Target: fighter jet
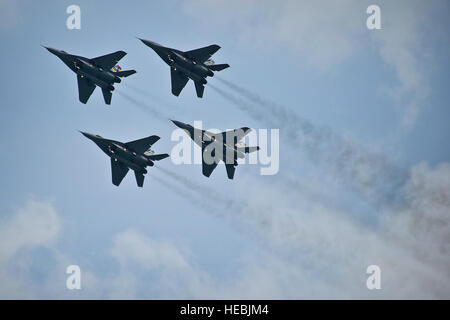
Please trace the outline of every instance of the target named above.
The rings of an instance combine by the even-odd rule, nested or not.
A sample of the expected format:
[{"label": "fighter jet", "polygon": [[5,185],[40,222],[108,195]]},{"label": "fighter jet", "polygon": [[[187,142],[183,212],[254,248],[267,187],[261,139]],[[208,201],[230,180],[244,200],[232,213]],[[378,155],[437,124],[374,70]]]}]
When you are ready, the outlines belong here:
[{"label": "fighter jet", "polygon": [[208,131],[195,128],[192,126],[176,120],[171,120],[175,125],[184,130],[197,145],[201,147],[202,151],[202,172],[204,176],[209,177],[212,173],[220,161],[224,161],[228,178],[233,179],[236,167],[238,165],[237,160],[239,158],[244,158],[246,153],[254,152],[260,149],[259,146],[253,147],[248,147],[240,140],[252,130],[250,128],[244,127],[220,133],[213,133]]},{"label": "fighter jet", "polygon": [[134,171],[138,187],[143,187],[144,180],[144,176],[147,172],[146,167],[155,165],[153,161],[159,161],[170,156],[167,154],[155,154],[151,147],[156,142],[161,138],[155,135],[154,135],[141,139],[125,143],[107,139],[100,136],[80,131],[83,135],[91,140],[111,158],[112,178],[112,183],[118,187],[130,168]]},{"label": "fighter jet", "polygon": [[116,65],[118,61],[122,59],[127,53],[123,51],[120,51],[90,59],[80,56],[72,55],[64,51],[51,48],[44,46],[48,51],[57,56],[74,72],[77,74],[79,97],[80,102],[86,104],[97,85],[102,89],[104,100],[107,105],[110,105],[112,96],[112,92],[114,89],[113,84],[121,82],[121,77],[127,77],[135,73],[135,70],[130,70],[122,71],[120,66]]},{"label": "fighter jet", "polygon": [[188,81],[190,79],[194,81],[197,95],[200,99],[203,96],[204,86],[207,83],[206,76],[212,77],[214,75],[213,71],[220,71],[230,66],[227,64],[215,64],[211,57],[216,52],[220,49],[220,46],[214,44],[209,46],[184,52],[179,50],[166,47],[151,41],[137,38],[140,40],[146,45],[153,49],[170,67],[171,71],[171,77],[172,91],[173,95],[178,96]]}]

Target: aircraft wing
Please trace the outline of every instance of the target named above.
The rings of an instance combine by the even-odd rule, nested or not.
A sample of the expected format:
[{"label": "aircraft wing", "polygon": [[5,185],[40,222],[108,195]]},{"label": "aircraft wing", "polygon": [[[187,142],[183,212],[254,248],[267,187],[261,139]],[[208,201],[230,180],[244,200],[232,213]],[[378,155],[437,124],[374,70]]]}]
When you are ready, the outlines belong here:
[{"label": "aircraft wing", "polygon": [[92,94],[96,86],[89,80],[85,78],[83,78],[79,75],[77,75],[78,84],[79,98],[80,102],[86,104],[89,98]]},{"label": "aircraft wing", "polygon": [[126,54],[126,52],[122,51],[118,51],[113,53],[91,59],[92,62],[96,65],[102,67],[104,70],[108,70],[115,66],[119,60],[120,61]]},{"label": "aircraft wing", "polygon": [[112,178],[112,183],[117,186],[119,186],[121,182],[128,172],[129,168],[124,165],[120,162],[115,160],[116,159],[111,158]]},{"label": "aircraft wing", "polygon": [[160,139],[160,137],[155,135],[153,135],[148,137],[133,141],[125,143],[126,146],[131,149],[138,153],[142,154],[146,151],[155,143]]},{"label": "aircraft wing", "polygon": [[180,72],[171,68],[171,78],[172,92],[175,96],[179,96],[182,90],[185,86],[188,81],[189,80],[187,76]]},{"label": "aircraft wing", "polygon": [[222,133],[224,141],[226,141],[227,134],[228,135],[232,136],[234,135],[237,139],[237,141],[241,140],[244,137],[249,133],[253,130],[252,129],[247,127],[243,127],[241,128],[227,131]]},{"label": "aircraft wing", "polygon": [[214,162],[210,164],[206,163],[204,158],[205,148],[211,143],[204,143],[202,146],[202,172],[204,176],[209,177],[217,166],[218,163]]},{"label": "aircraft wing", "polygon": [[204,163],[206,162],[202,160],[202,172],[204,176],[209,177],[217,166],[217,164],[218,163],[214,162],[211,164]]},{"label": "aircraft wing", "polygon": [[220,46],[216,45],[212,45],[205,47],[188,51],[185,52],[185,56],[186,55],[193,59],[197,62],[202,63],[209,59],[212,55],[220,49]]}]

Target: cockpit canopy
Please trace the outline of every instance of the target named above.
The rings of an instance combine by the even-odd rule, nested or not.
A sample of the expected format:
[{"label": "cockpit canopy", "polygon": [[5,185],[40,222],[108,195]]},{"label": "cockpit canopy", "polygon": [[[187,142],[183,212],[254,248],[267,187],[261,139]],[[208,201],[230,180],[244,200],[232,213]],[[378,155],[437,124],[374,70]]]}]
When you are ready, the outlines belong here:
[{"label": "cockpit canopy", "polygon": [[216,64],[215,63],[211,58],[207,60],[203,63],[208,66]]},{"label": "cockpit canopy", "polygon": [[148,150],[144,152],[145,157],[146,156],[150,156],[155,154],[155,153],[150,147]]},{"label": "cockpit canopy", "polygon": [[239,148],[245,148],[245,146],[246,146],[244,141],[239,141],[236,143],[236,147]]}]

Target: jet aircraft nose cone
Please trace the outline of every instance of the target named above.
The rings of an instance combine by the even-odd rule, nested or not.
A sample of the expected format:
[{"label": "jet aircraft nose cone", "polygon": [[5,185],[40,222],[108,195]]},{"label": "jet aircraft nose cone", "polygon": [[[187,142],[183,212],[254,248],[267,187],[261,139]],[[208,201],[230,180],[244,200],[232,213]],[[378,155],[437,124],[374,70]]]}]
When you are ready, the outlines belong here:
[{"label": "jet aircraft nose cone", "polygon": [[175,120],[171,120],[177,127],[181,128],[185,128],[186,126],[185,124],[179,121]]},{"label": "jet aircraft nose cone", "polygon": [[139,38],[138,39],[140,40],[145,44],[155,50],[156,49],[160,48],[162,46],[157,43],[152,41]]},{"label": "jet aircraft nose cone", "polygon": [[97,136],[94,135],[86,132],[80,131],[78,131],[86,137],[92,140]]},{"label": "jet aircraft nose cone", "polygon": [[49,47],[43,46],[43,47],[53,54],[58,55],[60,54],[60,51],[56,49]]}]

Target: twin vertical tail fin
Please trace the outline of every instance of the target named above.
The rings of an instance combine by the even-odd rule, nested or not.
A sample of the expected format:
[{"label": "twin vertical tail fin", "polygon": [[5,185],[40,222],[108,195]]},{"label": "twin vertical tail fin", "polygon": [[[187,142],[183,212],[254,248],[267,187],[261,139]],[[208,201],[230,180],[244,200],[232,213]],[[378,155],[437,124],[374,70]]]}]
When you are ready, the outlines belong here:
[{"label": "twin vertical tail fin", "polygon": [[[170,156],[167,154],[161,154],[153,155],[155,154],[151,155],[145,155],[150,161],[150,166],[153,166],[153,162],[151,161],[158,161],[166,158]],[[147,172],[146,170],[142,171],[134,171],[136,179],[137,184],[139,187],[143,187],[144,179],[144,173],[148,173]]]}]

